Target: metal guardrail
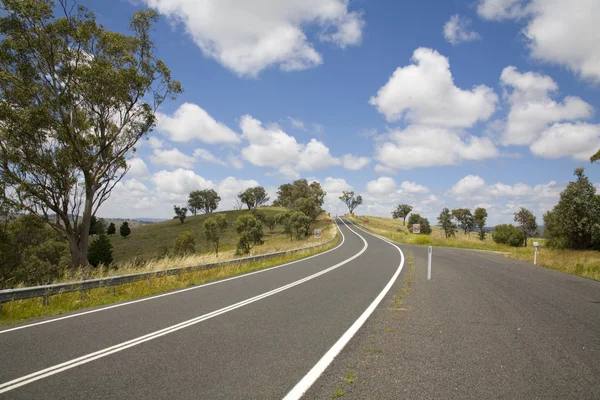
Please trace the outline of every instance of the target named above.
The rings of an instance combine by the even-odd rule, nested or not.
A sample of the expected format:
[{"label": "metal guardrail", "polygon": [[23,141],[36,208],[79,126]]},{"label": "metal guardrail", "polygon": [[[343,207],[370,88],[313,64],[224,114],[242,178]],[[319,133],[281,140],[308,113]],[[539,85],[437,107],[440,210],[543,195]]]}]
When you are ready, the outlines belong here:
[{"label": "metal guardrail", "polygon": [[226,260],[219,262],[188,267],[171,268],[171,269],[131,274],[73,282],[52,284],[40,286],[10,289],[0,290],[0,314],[2,310],[2,304],[12,301],[38,297],[44,297],[44,305],[49,304],[49,296],[65,293],[80,291],[83,293],[87,290],[106,287],[111,287],[143,280],[188,273],[197,271],[213,269],[217,267],[261,260],[308,250],[321,246],[329,244],[338,237],[338,230],[334,236],[325,242],[301,248],[230,260]]}]

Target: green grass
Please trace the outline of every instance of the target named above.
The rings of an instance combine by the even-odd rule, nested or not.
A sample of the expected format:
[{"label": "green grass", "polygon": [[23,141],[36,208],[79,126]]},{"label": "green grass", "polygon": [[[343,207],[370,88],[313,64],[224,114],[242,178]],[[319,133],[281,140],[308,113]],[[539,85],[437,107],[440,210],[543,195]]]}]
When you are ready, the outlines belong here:
[{"label": "green grass", "polygon": [[[175,238],[187,231],[192,232],[196,239],[196,251],[200,253],[208,253],[213,252],[212,244],[206,240],[202,225],[206,219],[215,215],[216,213],[187,216],[183,224],[177,219],[146,225],[142,225],[132,228],[130,236],[124,239],[118,234],[118,226],[116,235],[111,235],[110,239],[113,246],[114,261],[118,263],[134,259],[144,261],[159,258],[165,255],[167,249],[171,247]],[[227,218],[229,225],[221,239],[220,248],[225,252],[234,250],[238,240],[238,235],[234,228],[234,223],[238,216],[249,212],[246,210],[221,211]],[[283,233],[283,227],[278,225],[271,236],[268,228],[264,225],[265,243],[289,243],[289,237]],[[258,210],[267,215],[274,215],[281,212],[286,212],[285,208],[265,207]],[[315,224],[314,228],[320,228],[319,224]]]},{"label": "green grass", "polygon": [[338,388],[332,395],[331,397],[334,398],[344,397],[344,393],[342,389],[340,388]]},{"label": "green grass", "polygon": [[532,263],[534,252],[531,243],[535,241],[540,243],[541,249],[537,259],[538,265],[551,269],[600,281],[600,252],[596,251],[564,250],[553,249],[545,247],[545,238],[528,239],[528,247],[521,247],[517,248],[495,243],[492,239],[492,234],[488,232],[484,241],[479,240],[477,233],[473,232],[465,236],[462,231],[458,231],[455,237],[446,238],[441,228],[432,226],[432,235],[417,235],[410,233],[407,226],[403,226],[402,221],[389,218],[366,216],[355,216],[356,221],[373,232],[400,243],[419,245],[427,245],[439,247],[447,247],[504,252],[506,257],[512,258]]},{"label": "green grass", "polygon": [[109,304],[153,295],[169,291],[206,283],[222,279],[268,268],[314,255],[334,247],[339,241],[339,235],[338,239],[324,245],[311,249],[270,259],[243,263],[179,275],[170,276],[135,282],[114,287],[115,292],[112,296],[110,288],[102,288],[86,291],[85,300],[81,299],[79,292],[67,293],[51,296],[48,307],[42,304],[42,298],[35,298],[15,301],[3,304],[3,310],[0,316],[0,325],[11,324],[25,321],[29,319],[57,315],[84,308]]}]

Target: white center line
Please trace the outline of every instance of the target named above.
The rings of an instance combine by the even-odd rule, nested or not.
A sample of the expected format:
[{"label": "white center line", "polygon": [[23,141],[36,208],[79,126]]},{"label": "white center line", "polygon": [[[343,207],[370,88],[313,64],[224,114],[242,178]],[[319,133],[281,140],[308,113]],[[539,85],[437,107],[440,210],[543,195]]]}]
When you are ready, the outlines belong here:
[{"label": "white center line", "polygon": [[[349,229],[362,239],[364,246],[360,251],[351,257],[326,269],[314,274],[281,287],[234,304],[209,313],[136,338],[83,356],[33,373],[4,383],[0,385],[0,394],[7,392],[28,384],[59,373],[66,370],[79,366],[109,355],[177,331],[199,323],[271,296],[311,280],[336,269],[355,259],[364,253],[368,247],[367,241],[360,235],[351,229]],[[343,238],[343,234],[340,229]]]}]

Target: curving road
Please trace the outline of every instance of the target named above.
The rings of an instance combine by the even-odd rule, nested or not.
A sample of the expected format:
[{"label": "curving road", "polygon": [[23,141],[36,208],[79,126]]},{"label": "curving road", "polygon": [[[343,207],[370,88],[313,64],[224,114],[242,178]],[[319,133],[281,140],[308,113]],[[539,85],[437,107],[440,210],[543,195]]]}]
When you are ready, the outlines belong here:
[{"label": "curving road", "polygon": [[[237,399],[317,399],[330,398],[335,389],[344,384],[344,398],[367,399],[429,398],[462,399],[503,398],[555,398],[600,399],[600,283],[491,254],[458,249],[435,249],[432,281],[425,280],[427,248],[404,245],[400,248],[342,220],[337,221],[343,240],[335,249],[297,262],[201,286],[0,330],[0,399],[104,399],[108,398]],[[402,302],[404,312],[393,312],[393,295],[399,292],[403,280],[398,278],[404,264],[403,251],[413,253],[416,268],[410,290]],[[343,384],[348,365],[354,365],[361,383]],[[376,357],[364,353],[370,347],[380,348]]]},{"label": "curving road", "polygon": [[72,314],[31,324],[7,328],[0,332],[0,352],[3,366],[0,370],[0,397],[4,399],[52,398],[56,399],[159,398],[230,399],[255,399],[298,398],[314,381],[375,307],[396,279],[403,266],[404,258],[400,248],[338,220],[343,240],[336,248],[305,260],[247,275],[132,302]]}]

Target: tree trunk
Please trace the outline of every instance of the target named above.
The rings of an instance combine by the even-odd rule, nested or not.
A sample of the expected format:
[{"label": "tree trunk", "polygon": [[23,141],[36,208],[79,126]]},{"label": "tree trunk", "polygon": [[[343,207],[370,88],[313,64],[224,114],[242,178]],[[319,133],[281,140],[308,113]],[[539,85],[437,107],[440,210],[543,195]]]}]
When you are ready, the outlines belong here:
[{"label": "tree trunk", "polygon": [[406,224],[406,217],[404,217],[403,220],[403,226],[407,225]]}]

